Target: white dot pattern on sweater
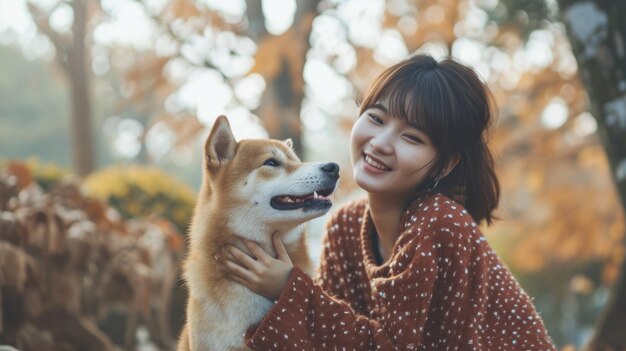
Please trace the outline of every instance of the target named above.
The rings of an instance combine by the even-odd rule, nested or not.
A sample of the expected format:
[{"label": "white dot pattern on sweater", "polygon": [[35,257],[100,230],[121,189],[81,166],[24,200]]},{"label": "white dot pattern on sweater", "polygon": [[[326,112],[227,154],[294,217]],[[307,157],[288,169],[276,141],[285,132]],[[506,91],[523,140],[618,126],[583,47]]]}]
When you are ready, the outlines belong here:
[{"label": "white dot pattern on sweater", "polygon": [[416,200],[403,214],[401,221],[402,230],[387,261],[380,265],[376,263],[370,235],[374,229],[366,200],[354,202],[335,212],[327,226],[327,234],[324,238],[321,266],[315,282],[296,267],[282,295],[260,324],[249,330],[246,336],[246,345],[259,350],[540,350],[556,350],[529,298],[489,245],[468,213],[461,205],[442,195],[436,195]]}]

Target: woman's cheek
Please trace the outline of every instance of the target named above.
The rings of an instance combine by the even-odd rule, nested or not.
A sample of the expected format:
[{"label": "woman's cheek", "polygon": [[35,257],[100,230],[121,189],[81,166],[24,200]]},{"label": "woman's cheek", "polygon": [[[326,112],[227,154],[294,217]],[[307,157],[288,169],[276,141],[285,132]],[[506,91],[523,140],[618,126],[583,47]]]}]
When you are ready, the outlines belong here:
[{"label": "woman's cheek", "polygon": [[363,127],[363,119],[361,116],[355,123],[352,129],[350,137],[350,147],[352,156],[353,164],[360,158],[362,145],[364,142],[365,137]]},{"label": "woman's cheek", "polygon": [[353,128],[353,129],[350,136],[350,148],[351,158],[353,166],[354,166],[358,152],[357,147],[357,138],[355,134],[355,128]]}]

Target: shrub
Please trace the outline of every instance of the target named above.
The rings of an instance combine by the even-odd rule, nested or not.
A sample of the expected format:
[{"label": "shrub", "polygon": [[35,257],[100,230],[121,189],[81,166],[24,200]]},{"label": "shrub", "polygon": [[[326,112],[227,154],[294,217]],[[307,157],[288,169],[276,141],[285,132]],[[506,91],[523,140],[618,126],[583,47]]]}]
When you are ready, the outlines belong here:
[{"label": "shrub", "polygon": [[112,167],[93,173],[86,178],[83,184],[86,194],[105,200],[112,206],[117,209],[124,218],[132,218],[148,216],[155,216],[167,219],[174,223],[182,233],[186,232],[192,213],[195,200],[195,196],[192,189],[159,169],[140,166],[132,166],[130,167]]},{"label": "shrub", "polygon": [[29,177],[41,186],[43,190],[48,191],[63,178],[71,174],[69,171],[53,163],[44,163],[37,158],[32,157],[24,161],[20,160],[0,159],[0,169],[13,168],[23,168],[28,170]]}]

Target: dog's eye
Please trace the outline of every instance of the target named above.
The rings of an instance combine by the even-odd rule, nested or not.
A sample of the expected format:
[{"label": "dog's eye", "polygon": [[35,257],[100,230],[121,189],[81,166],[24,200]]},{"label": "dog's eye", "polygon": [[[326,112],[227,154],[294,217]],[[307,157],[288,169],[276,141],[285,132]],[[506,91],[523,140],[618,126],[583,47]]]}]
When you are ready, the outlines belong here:
[{"label": "dog's eye", "polygon": [[267,159],[264,163],[265,166],[278,167],[280,164],[281,163],[277,160],[273,158]]}]

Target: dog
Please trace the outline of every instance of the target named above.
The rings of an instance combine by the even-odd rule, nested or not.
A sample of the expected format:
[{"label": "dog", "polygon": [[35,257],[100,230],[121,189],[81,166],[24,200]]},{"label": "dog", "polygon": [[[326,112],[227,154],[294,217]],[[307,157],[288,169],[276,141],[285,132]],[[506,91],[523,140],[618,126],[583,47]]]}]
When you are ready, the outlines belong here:
[{"label": "dog", "polygon": [[186,312],[187,318],[178,343],[178,351],[196,350],[247,350],[244,344],[244,334],[249,327],[258,323],[269,310],[273,302],[226,278],[219,259],[224,253],[226,245],[231,244],[246,252],[250,252],[241,240],[243,238],[257,242],[267,253],[276,254],[271,241],[272,232],[279,231],[293,264],[309,274],[314,270],[307,250],[303,224],[307,221],[326,214],[332,205],[329,196],[334,192],[339,176],[339,166],[335,163],[302,163],[292,149],[292,141],[288,139],[284,141],[265,139],[236,141],[226,117],[219,115],[205,143],[205,156],[203,162],[203,180],[196,204],[188,236],[189,248],[184,264],[184,279],[189,289],[189,295]]}]

